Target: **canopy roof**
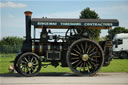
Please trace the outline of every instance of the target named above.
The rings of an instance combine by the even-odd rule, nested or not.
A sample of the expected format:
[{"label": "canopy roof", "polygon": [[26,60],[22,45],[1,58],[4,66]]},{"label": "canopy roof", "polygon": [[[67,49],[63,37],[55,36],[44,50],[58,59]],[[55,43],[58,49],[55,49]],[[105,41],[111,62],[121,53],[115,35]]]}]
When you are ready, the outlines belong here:
[{"label": "canopy roof", "polygon": [[35,28],[61,28],[59,29],[64,28],[79,28],[94,29],[109,29],[113,26],[118,26],[119,24],[118,20],[116,19],[65,19],[57,18],[59,19],[55,18],[57,19],[51,18],[32,18],[32,22],[31,22],[33,26],[34,24]]}]

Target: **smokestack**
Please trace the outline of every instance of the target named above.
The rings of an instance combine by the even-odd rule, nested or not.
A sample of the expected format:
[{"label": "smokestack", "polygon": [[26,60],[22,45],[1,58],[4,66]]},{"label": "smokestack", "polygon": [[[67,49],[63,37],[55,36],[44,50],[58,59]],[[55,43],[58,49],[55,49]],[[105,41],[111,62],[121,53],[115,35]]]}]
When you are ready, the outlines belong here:
[{"label": "smokestack", "polygon": [[26,41],[30,42],[31,38],[31,18],[32,12],[30,11],[25,11],[24,13],[26,17]]}]

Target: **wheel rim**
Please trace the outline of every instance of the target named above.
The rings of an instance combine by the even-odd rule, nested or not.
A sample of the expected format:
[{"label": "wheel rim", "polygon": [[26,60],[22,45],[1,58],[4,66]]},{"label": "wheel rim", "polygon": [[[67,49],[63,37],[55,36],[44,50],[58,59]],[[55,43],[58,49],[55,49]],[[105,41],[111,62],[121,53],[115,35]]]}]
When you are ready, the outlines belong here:
[{"label": "wheel rim", "polygon": [[19,59],[19,63],[18,66],[20,70],[21,74],[25,75],[26,76],[32,76],[36,74],[38,74],[36,73],[40,70],[41,66],[41,63],[38,57],[36,56],[38,55],[33,55],[33,52],[31,55],[31,53],[27,53],[29,54],[26,54],[20,57],[22,58]]},{"label": "wheel rim", "polygon": [[67,61],[68,65],[71,69],[74,72],[79,75],[90,75],[95,73],[100,69],[103,64],[103,53],[99,45],[94,42],[86,39],[81,39],[73,43],[70,47],[68,52],[67,53]]},{"label": "wheel rim", "polygon": [[23,53],[19,53],[16,57],[14,61],[14,67],[17,72],[20,73],[19,69],[18,68],[17,62],[19,58],[22,54]]}]

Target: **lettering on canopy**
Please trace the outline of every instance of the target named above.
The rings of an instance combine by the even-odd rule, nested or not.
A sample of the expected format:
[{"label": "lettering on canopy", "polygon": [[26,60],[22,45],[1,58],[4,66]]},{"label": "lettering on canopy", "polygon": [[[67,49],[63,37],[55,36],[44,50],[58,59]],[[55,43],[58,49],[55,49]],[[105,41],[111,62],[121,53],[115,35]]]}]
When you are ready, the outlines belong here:
[{"label": "lettering on canopy", "polygon": [[89,23],[83,22],[79,23],[75,22],[37,22],[37,26],[38,25],[44,26],[42,25],[47,26],[58,26],[56,25],[61,26],[112,26],[114,24],[110,23],[91,23],[87,22]]}]

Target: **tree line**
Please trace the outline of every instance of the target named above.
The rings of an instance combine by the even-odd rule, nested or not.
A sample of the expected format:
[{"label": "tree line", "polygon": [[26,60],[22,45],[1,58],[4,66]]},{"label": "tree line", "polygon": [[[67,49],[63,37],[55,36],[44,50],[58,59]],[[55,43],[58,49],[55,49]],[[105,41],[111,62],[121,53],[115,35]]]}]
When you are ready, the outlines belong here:
[{"label": "tree line", "polygon": [[16,37],[10,36],[6,37],[5,37],[0,40],[0,53],[18,53],[20,50],[22,45],[23,39],[23,38]]}]

